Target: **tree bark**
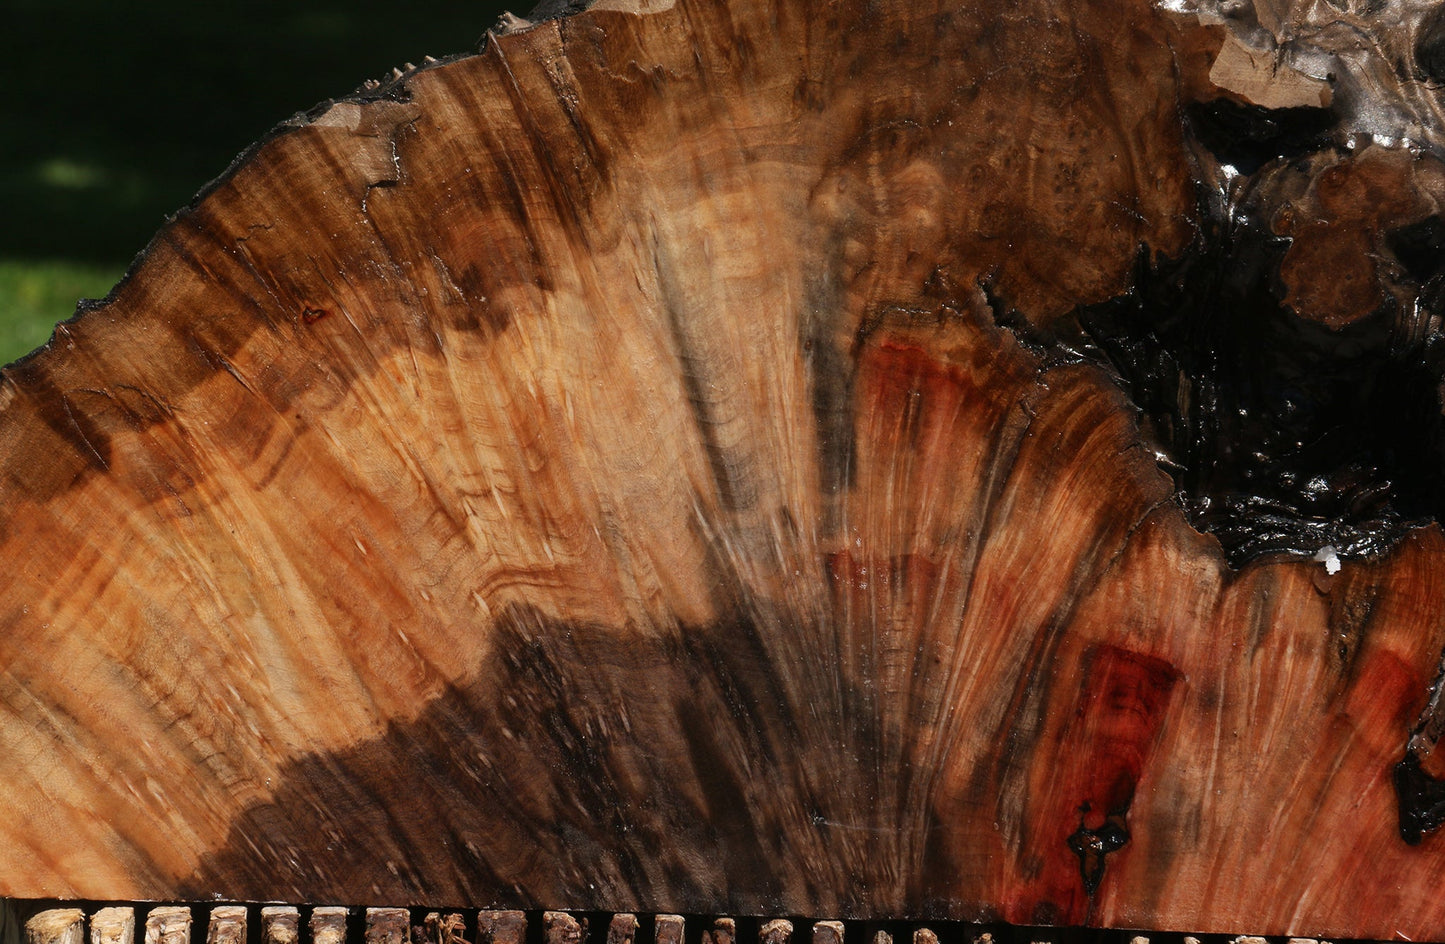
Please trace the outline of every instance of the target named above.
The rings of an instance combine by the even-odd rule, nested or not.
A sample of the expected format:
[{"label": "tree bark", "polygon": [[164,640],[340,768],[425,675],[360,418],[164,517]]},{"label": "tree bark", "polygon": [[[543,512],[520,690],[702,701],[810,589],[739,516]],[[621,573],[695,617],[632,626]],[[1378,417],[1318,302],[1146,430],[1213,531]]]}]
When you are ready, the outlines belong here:
[{"label": "tree bark", "polygon": [[1437,16],[1412,9],[1087,0],[658,3],[603,0],[584,13],[493,34],[480,54],[428,65],[283,125],[162,230],[113,296],[60,327],[48,347],[5,371],[0,412],[0,755],[8,759],[0,823],[0,895],[113,899],[211,898],[728,914],[977,919],[1347,937],[1445,938],[1437,677],[1445,634],[1441,302]]}]

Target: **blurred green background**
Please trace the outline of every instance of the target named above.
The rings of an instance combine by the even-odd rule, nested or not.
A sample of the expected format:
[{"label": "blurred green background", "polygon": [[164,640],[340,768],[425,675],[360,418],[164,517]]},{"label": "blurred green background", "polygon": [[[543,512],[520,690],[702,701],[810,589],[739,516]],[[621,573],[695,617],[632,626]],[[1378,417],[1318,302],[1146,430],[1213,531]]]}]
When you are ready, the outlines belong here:
[{"label": "blurred green background", "polygon": [[180,0],[0,0],[0,145],[0,363],[7,363],[45,342],[56,322],[71,316],[79,299],[103,297],[168,216],[181,208],[243,150],[275,124],[325,99],[347,95],[369,78],[383,78],[405,62],[472,50],[505,8],[525,14],[533,3],[351,0],[184,2]]}]

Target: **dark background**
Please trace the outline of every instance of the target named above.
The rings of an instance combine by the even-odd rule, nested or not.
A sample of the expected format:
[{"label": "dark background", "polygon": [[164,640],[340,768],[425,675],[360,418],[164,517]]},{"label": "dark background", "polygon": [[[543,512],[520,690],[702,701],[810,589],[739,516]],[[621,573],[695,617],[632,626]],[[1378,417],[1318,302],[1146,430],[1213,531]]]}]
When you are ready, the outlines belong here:
[{"label": "dark background", "polygon": [[55,321],[70,316],[80,295],[104,295],[158,228],[250,144],[279,122],[328,98],[346,96],[367,79],[387,77],[394,65],[473,50],[504,9],[527,14],[533,2],[414,0],[405,4],[375,0],[315,0],[311,2],[170,0],[0,0],[0,249],[0,364],[43,342]]}]

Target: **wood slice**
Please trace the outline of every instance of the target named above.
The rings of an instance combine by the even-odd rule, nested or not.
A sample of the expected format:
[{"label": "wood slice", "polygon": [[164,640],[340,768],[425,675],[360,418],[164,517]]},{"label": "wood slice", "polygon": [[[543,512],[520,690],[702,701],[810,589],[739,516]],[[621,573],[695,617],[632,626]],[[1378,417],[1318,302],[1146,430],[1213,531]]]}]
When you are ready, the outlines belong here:
[{"label": "wood slice", "polygon": [[[794,927],[792,923],[786,919],[772,919],[761,926],[759,930],[759,944],[789,944],[793,933]],[[891,936],[887,941],[891,944]]]},{"label": "wood slice", "polygon": [[[444,914],[434,912],[426,914],[422,928],[423,936],[419,939],[429,944],[465,944],[465,920],[462,915],[455,913]],[[580,940],[576,942],[561,942],[561,944],[580,944]]]},{"label": "wood slice", "polygon": [[526,914],[518,911],[483,911],[478,914],[478,944],[522,944],[526,940],[527,928]]},{"label": "wood slice", "polygon": [[638,923],[635,915],[623,913],[613,915],[609,923],[606,938],[606,944],[634,944],[637,935]]},{"label": "wood slice", "polygon": [[65,908],[45,910],[29,918],[25,925],[25,944],[83,944],[85,937],[84,914],[78,909]]},{"label": "wood slice", "polygon": [[[0,823],[0,895],[121,899],[259,900],[846,918],[961,919],[1359,937],[1445,938],[1445,760],[1435,752],[1445,615],[1442,200],[1439,16],[1418,5],[1021,0],[1003,3],[601,0],[575,17],[509,25],[477,54],[426,66],[282,125],[162,231],[113,295],[66,324],[0,383],[0,755],[8,760]],[[344,935],[345,909],[315,910],[316,940]],[[295,938],[296,913],[263,914],[266,941]],[[519,934],[503,912],[480,923],[483,940]],[[155,910],[146,941],[171,938]],[[547,939],[583,933],[557,917]]]},{"label": "wood slice", "polygon": [[737,932],[735,919],[723,917],[715,919],[712,928],[702,931],[701,944],[736,944]]},{"label": "wood slice", "polygon": [[347,908],[335,906],[316,907],[312,912],[310,923],[311,939],[314,944],[346,944],[346,930]]},{"label": "wood slice", "polygon": [[128,906],[100,908],[90,918],[90,944],[134,944],[136,921],[134,908]]},{"label": "wood slice", "polygon": [[212,909],[206,935],[206,944],[247,944],[247,909],[243,906],[219,906]]},{"label": "wood slice", "polygon": [[368,908],[366,912],[366,929],[364,933],[365,944],[410,944],[411,936],[410,916],[405,909],[395,908]]},{"label": "wood slice", "polygon": [[270,906],[262,909],[261,914],[262,941],[266,944],[295,944],[299,941],[300,919],[299,910],[291,906]]},{"label": "wood slice", "polygon": [[193,920],[190,906],[164,906],[151,909],[147,916],[145,927],[144,944],[190,944]]},{"label": "wood slice", "polygon": [[558,912],[546,912],[543,916],[543,937],[547,944],[579,944],[586,939],[587,932],[586,919],[580,921],[572,915]]}]

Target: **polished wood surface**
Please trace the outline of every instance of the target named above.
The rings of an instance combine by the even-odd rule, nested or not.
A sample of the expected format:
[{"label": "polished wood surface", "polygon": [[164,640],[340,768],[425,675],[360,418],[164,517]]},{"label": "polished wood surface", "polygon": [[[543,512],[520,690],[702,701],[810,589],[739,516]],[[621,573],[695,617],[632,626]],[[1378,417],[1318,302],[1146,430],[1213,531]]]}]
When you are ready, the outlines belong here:
[{"label": "polished wood surface", "polygon": [[[1228,266],[1289,330],[1259,350],[1378,361],[1434,395],[1430,222],[1445,191],[1430,147],[1330,136],[1362,113],[1331,105],[1319,139],[1248,165],[1208,137],[1227,117],[1330,104],[1318,78],[1252,66],[1257,31],[1132,0],[601,3],[587,12],[494,35],[481,54],[430,65],[283,127],[163,230],[113,297],[58,329],[48,348],[6,370],[0,392],[0,757],[0,895],[110,900],[174,898],[960,919],[1349,936],[1445,937],[1433,688],[1445,642],[1445,546],[1433,517],[1428,395],[1418,437],[1391,439],[1299,499],[1347,508],[1309,545],[1315,505],[1229,504],[1259,476],[1230,473],[1258,414],[1204,404],[1185,354],[1129,359],[1172,334],[1123,331],[1151,290],[1221,232],[1262,232],[1260,266],[1220,236]],[[1299,370],[1300,401],[1350,394],[1344,366],[1324,392]],[[1202,411],[1230,435],[1177,439]]]}]

